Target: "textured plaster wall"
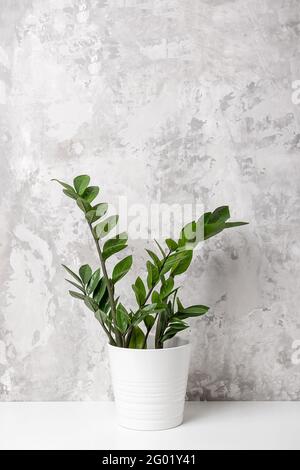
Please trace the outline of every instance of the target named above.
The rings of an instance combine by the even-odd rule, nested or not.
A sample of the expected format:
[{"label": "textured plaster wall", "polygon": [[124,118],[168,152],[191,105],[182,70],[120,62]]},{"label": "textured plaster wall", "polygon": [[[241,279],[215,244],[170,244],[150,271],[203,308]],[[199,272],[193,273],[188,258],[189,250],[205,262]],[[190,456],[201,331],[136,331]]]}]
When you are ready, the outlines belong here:
[{"label": "textured plaster wall", "polygon": [[[188,399],[258,400],[300,400],[300,366],[292,362],[293,341],[300,338],[300,248],[299,244],[300,224],[300,107],[292,101],[292,83],[300,78],[300,13],[298,0],[0,0],[0,147],[1,151],[0,272],[0,400],[99,400],[112,398],[105,339],[92,316],[67,294],[60,262],[76,266],[86,261],[96,265],[94,250],[78,210],[49,180],[55,176],[67,180],[77,174],[89,172],[103,189],[104,199],[114,202],[119,195],[126,196],[130,204],[142,201],[172,203],[201,202],[207,210],[227,202],[232,208],[232,216],[252,222],[248,227],[225,233],[210,241],[197,254],[184,285],[183,301],[211,305],[211,311],[206,318],[195,320],[190,334],[193,341],[193,352],[188,392]],[[144,265],[146,258],[143,249],[147,242],[135,240],[129,249],[135,256],[134,272],[120,286],[122,296],[129,299],[131,281]]]}]

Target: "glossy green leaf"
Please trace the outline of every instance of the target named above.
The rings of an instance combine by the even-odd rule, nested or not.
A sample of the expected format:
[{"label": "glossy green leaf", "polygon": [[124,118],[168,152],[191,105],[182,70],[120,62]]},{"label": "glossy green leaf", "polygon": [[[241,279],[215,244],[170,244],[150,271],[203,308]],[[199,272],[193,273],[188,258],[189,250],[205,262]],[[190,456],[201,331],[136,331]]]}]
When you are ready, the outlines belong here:
[{"label": "glossy green leaf", "polygon": [[150,289],[156,285],[159,279],[159,272],[157,266],[154,265],[149,261],[148,260],[146,264],[147,268],[148,275],[147,278],[147,285],[149,289]]},{"label": "glossy green leaf", "polygon": [[85,295],[79,293],[74,291],[69,291],[69,293],[72,297],[83,300],[85,299]]},{"label": "glossy green leaf", "polygon": [[84,285],[87,285],[89,281],[90,280],[92,275],[92,271],[91,267],[87,264],[82,266],[81,266],[79,270],[79,274],[82,281]]},{"label": "glossy green leaf", "polygon": [[155,317],[152,317],[154,316],[148,314],[144,319],[144,323],[146,327],[147,331],[151,330],[153,327],[155,323]]},{"label": "glossy green leaf", "polygon": [[57,182],[65,189],[70,191],[74,191],[74,188],[70,185],[64,182],[57,179],[51,179],[51,181],[53,181]]},{"label": "glossy green leaf", "polygon": [[176,251],[177,247],[178,249],[178,244],[173,240],[169,238],[170,239],[166,239],[165,241],[168,247],[171,252]]},{"label": "glossy green leaf", "polygon": [[119,303],[117,307],[116,316],[117,326],[121,333],[125,333],[130,323],[130,318],[127,311],[124,306],[120,303]]},{"label": "glossy green leaf", "polygon": [[135,282],[135,283],[132,287],[133,291],[134,290],[137,302],[139,306],[143,305],[145,301],[146,297],[146,290],[143,282],[141,278],[139,277],[138,277]]},{"label": "glossy green leaf", "polygon": [[111,256],[127,247],[126,243],[127,241],[127,235],[124,231],[116,237],[108,240],[104,243],[103,250],[103,254],[104,260],[106,260]]},{"label": "glossy green leaf", "polygon": [[107,212],[108,208],[108,204],[106,203],[99,203],[93,208],[96,209],[96,214],[97,218],[100,218],[104,216]]},{"label": "glossy green leaf", "polygon": [[158,348],[162,347],[162,338],[165,330],[167,326],[168,319],[168,315],[166,310],[159,313],[158,317],[156,330],[155,335],[155,347]]},{"label": "glossy green leaf", "polygon": [[53,179],[50,181],[54,181],[57,182],[64,188],[63,193],[67,196],[75,200],[76,200],[78,196],[77,195],[73,187],[70,185],[57,179]]},{"label": "glossy green leaf", "polygon": [[162,337],[162,342],[163,342],[170,339],[176,335],[178,333],[188,328],[188,325],[185,324],[177,325],[174,324],[168,328]]},{"label": "glossy green leaf", "polygon": [[85,296],[84,301],[85,305],[93,312],[97,311],[98,310],[98,306],[96,302],[91,298],[87,296]]},{"label": "glossy green leaf", "polygon": [[112,278],[113,283],[116,283],[126,275],[130,269],[132,265],[132,255],[129,255],[118,263],[117,264],[113,269]]},{"label": "glossy green leaf", "polygon": [[158,292],[157,291],[153,291],[151,298],[152,303],[159,303],[161,299],[160,300],[160,296]]},{"label": "glossy green leaf", "polygon": [[212,223],[223,223],[227,221],[230,217],[230,213],[229,208],[228,206],[221,206],[214,210],[215,211],[211,213],[207,221],[207,223],[211,224]]},{"label": "glossy green leaf", "polygon": [[173,289],[174,285],[174,281],[173,277],[169,277],[164,283],[163,282],[160,291],[160,296],[163,301],[170,293]]},{"label": "glossy green leaf", "polygon": [[86,201],[80,197],[77,196],[77,197],[76,201],[79,208],[85,213],[89,213],[91,210],[91,205]]},{"label": "glossy green leaf", "polygon": [[148,249],[146,249],[147,252],[152,259],[155,265],[159,268],[161,267],[161,262],[158,256],[152,251]]},{"label": "glossy green leaf", "polygon": [[66,281],[78,289],[84,294],[85,294],[85,290],[81,287],[82,286],[70,280],[66,279],[65,279]]},{"label": "glossy green leaf", "polygon": [[161,272],[163,274],[165,274],[171,270],[171,271],[177,267],[181,261],[185,262],[187,257],[188,259],[191,255],[192,251],[190,250],[184,250],[186,251],[182,251],[173,254],[168,257],[165,262],[163,268]]},{"label": "glossy green leaf", "polygon": [[181,319],[185,319],[185,318],[201,316],[207,313],[209,309],[209,307],[202,305],[194,305],[184,309],[180,309],[176,314],[177,317]]},{"label": "glossy green leaf", "polygon": [[102,300],[106,301],[105,294],[107,293],[107,289],[106,282],[104,278],[102,278],[97,285],[97,286],[94,291],[93,296],[94,301],[99,305],[101,304],[102,305],[103,304]]},{"label": "glossy green leaf", "polygon": [[230,228],[237,227],[246,225],[250,224],[247,222],[226,222],[225,225],[226,230],[228,228]]},{"label": "glossy green leaf", "polygon": [[96,221],[96,211],[93,209],[90,210],[85,214],[86,218],[89,223],[92,223]]},{"label": "glossy green leaf", "polygon": [[182,252],[184,254],[183,258],[179,260],[177,264],[171,269],[171,274],[172,276],[176,276],[181,274],[185,272],[188,268],[192,260],[193,255],[193,251],[191,250],[190,250]]},{"label": "glossy green leaf", "polygon": [[90,203],[96,198],[99,193],[99,187],[95,186],[90,186],[85,190],[81,196],[86,202]]},{"label": "glossy green leaf", "polygon": [[75,177],[73,182],[76,192],[81,196],[84,192],[88,186],[90,182],[90,177],[87,175],[82,175]]},{"label": "glossy green leaf", "polygon": [[133,329],[129,345],[129,348],[134,349],[143,349],[144,344],[145,336],[143,332],[140,327],[136,326]]},{"label": "glossy green leaf", "polygon": [[154,313],[158,313],[156,311],[157,307],[155,303],[154,305],[147,305],[147,308],[144,308],[138,311],[134,316],[132,323],[135,326],[139,324],[143,321],[144,321],[146,317]]},{"label": "glossy green leaf", "polygon": [[87,293],[89,294],[93,293],[97,286],[100,280],[101,275],[100,270],[100,268],[98,268],[93,274],[90,279],[88,283],[87,289]]},{"label": "glossy green leaf", "polygon": [[95,229],[95,233],[98,239],[103,238],[108,235],[108,234],[117,224],[119,219],[119,215],[113,215],[96,225]]},{"label": "glossy green leaf", "polygon": [[82,281],[80,277],[69,268],[66,265],[62,264],[63,268],[78,282],[81,284],[82,284]]},{"label": "glossy green leaf", "polygon": [[77,200],[78,195],[77,195],[75,191],[73,190],[64,189],[63,192],[65,195],[75,200]]},{"label": "glossy green leaf", "polygon": [[156,244],[164,259],[166,256],[166,254],[164,250],[157,240],[154,240],[154,241]]},{"label": "glossy green leaf", "polygon": [[217,222],[215,223],[209,223],[205,225],[204,226],[204,239],[206,240],[214,236],[223,231],[225,227],[224,223],[221,223]]},{"label": "glossy green leaf", "polygon": [[181,302],[178,296],[176,300],[177,302],[177,306],[179,311],[183,311],[184,309],[184,307]]}]

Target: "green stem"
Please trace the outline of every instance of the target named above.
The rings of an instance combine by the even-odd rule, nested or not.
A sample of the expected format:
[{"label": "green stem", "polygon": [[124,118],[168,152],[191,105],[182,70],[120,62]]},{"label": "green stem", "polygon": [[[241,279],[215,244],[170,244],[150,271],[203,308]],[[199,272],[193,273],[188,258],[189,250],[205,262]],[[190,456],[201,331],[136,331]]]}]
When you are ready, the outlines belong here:
[{"label": "green stem", "polygon": [[[152,286],[147,295],[144,302],[140,308],[143,308],[149,299],[154,289],[157,285],[159,282],[159,278],[156,284]],[[160,268],[159,269],[159,275],[160,275],[164,267],[167,260],[171,253],[171,250],[170,250],[165,257],[163,262]],[[149,334],[155,323],[154,323],[152,327],[148,330],[147,329],[147,333],[146,333],[143,345],[143,349],[146,347]],[[157,318],[158,314],[156,314],[155,321]],[[130,332],[129,336],[131,337],[132,332]],[[130,337],[129,340],[130,342]]]},{"label": "green stem", "polygon": [[141,349],[145,349],[149,335],[156,321],[158,314],[158,312],[155,316],[155,319],[153,325],[148,329],[147,330],[144,340],[143,344],[143,348]]},{"label": "green stem", "polygon": [[[149,299],[154,289],[157,285],[159,282],[159,278],[156,284],[152,286],[147,295],[144,302],[140,308],[143,308]],[[171,253],[171,251],[169,251],[167,255],[166,255],[162,264],[160,268],[159,269],[159,275],[160,275],[164,267],[167,260]]]},{"label": "green stem", "polygon": [[110,332],[108,331],[102,319],[100,319],[100,323],[102,327],[107,335],[110,341],[111,346],[112,345],[116,345],[116,343]]},{"label": "green stem", "polygon": [[92,227],[91,223],[88,223],[91,232],[96,246],[101,266],[102,270],[106,283],[110,302],[112,317],[113,322],[115,327],[115,331],[116,345],[122,347],[123,345],[123,339],[121,334],[117,328],[116,315],[116,309],[113,291],[110,279],[108,275],[105,263],[100,246],[99,241],[96,236]]}]

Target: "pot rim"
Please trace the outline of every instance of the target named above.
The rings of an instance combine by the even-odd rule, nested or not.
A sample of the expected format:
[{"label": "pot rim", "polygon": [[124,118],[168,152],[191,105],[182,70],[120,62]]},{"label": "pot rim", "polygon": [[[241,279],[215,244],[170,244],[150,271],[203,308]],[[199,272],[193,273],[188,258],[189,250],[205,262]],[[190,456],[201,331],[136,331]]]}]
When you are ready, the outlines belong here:
[{"label": "pot rim", "polygon": [[108,344],[109,349],[116,350],[118,349],[124,351],[133,352],[137,352],[137,351],[141,353],[154,352],[158,353],[159,352],[163,352],[182,349],[186,348],[191,346],[191,342],[185,339],[177,339],[179,340],[181,344],[160,349],[154,348],[141,349],[135,348],[127,348],[114,345]]}]

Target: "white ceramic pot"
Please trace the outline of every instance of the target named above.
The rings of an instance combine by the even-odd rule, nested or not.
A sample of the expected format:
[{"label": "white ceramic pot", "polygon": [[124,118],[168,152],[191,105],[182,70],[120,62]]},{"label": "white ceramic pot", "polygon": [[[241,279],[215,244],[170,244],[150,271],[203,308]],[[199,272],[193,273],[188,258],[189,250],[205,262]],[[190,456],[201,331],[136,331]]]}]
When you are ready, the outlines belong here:
[{"label": "white ceramic pot", "polygon": [[182,424],[190,355],[190,344],[186,341],[176,339],[175,347],[171,344],[163,349],[127,349],[109,345],[109,352],[111,371],[118,418],[119,424],[124,427],[137,430],[162,430],[178,426]]}]

